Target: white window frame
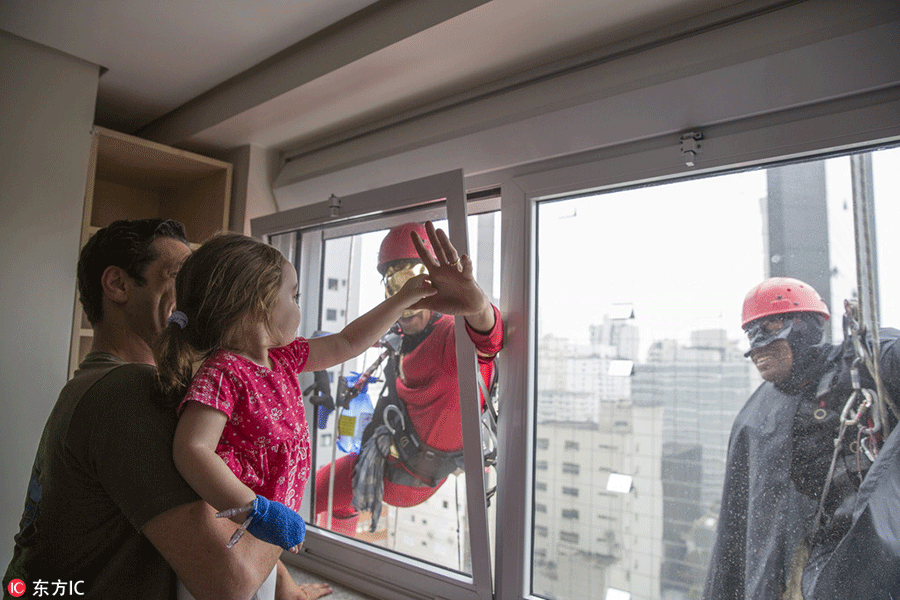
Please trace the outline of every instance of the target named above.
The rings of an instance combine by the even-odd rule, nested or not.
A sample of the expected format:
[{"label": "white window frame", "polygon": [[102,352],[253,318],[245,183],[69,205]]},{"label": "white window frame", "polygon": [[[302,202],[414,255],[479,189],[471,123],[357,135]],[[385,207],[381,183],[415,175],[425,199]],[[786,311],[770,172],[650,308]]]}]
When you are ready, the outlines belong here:
[{"label": "white window frame", "polygon": [[[502,184],[501,202],[502,252],[504,259],[501,312],[505,315],[507,328],[517,333],[507,338],[501,357],[500,384],[509,407],[509,398],[525,398],[524,411],[502,410],[499,425],[501,476],[498,482],[497,600],[523,600],[537,597],[530,595],[532,531],[534,429],[535,321],[535,218],[538,201],[698,176],[746,168],[760,168],[774,163],[867,149],[900,143],[900,100],[889,97],[885,102],[835,101],[811,109],[807,108],[702,129],[703,139],[702,152],[693,168],[685,165],[678,137],[662,136],[636,143],[624,144],[595,153],[595,160],[574,157],[563,167],[557,161],[544,171],[531,165],[524,174],[510,178]],[[573,257],[586,263],[597,257]]]},{"label": "white window frame", "polygon": [[[381,598],[495,598],[499,600],[530,600],[531,571],[534,435],[534,398],[535,353],[534,328],[535,305],[534,220],[538,201],[572,194],[593,192],[695,176],[707,176],[740,168],[757,168],[776,162],[861,150],[900,142],[900,100],[884,94],[884,101],[836,100],[812,109],[800,109],[702,129],[704,146],[694,167],[685,166],[679,141],[669,134],[592,153],[594,160],[574,156],[562,167],[557,159],[543,170],[533,164],[501,182],[501,310],[508,333],[500,360],[500,384],[505,402],[500,414],[498,504],[493,597],[486,520],[480,533],[472,521],[473,577],[459,576],[324,532],[312,532],[299,558],[287,557],[290,562]],[[446,180],[441,175],[342,198],[339,218],[350,218],[417,204],[424,199],[447,196],[451,240],[459,247],[467,247],[464,233],[466,212],[461,171],[455,171],[453,177],[459,184],[456,194],[408,193]],[[259,237],[332,221],[329,201],[319,203],[253,220],[253,234]],[[483,482],[467,479],[470,514],[483,514]],[[315,269],[307,269],[306,289],[316,289]],[[464,180],[469,187],[484,186],[483,175]],[[462,374],[471,371],[474,391],[474,367],[460,370],[460,386],[464,386]],[[467,464],[467,473],[481,470]]]},{"label": "white window frame", "polygon": [[[310,528],[300,555],[284,555],[287,561],[386,600],[412,597],[487,600],[493,596],[490,544],[488,536],[484,470],[482,461],[481,416],[476,378],[477,368],[474,346],[467,335],[464,318],[457,316],[455,322],[458,381],[462,414],[462,428],[472,563],[472,576],[457,573],[317,528]],[[299,230],[304,232],[301,265],[302,310],[305,315],[317,315],[321,273],[319,267],[322,242],[333,227],[348,231],[362,226],[353,224],[353,219],[398,210],[397,223],[402,222],[404,209],[424,208],[444,198],[449,239],[461,253],[468,253],[467,206],[461,170],[456,170],[270,215],[252,221],[252,235],[267,240],[280,234]],[[440,218],[443,214],[436,207],[433,218]],[[308,514],[308,495],[304,502],[304,514]],[[305,402],[308,414],[314,414],[309,403]]]}]

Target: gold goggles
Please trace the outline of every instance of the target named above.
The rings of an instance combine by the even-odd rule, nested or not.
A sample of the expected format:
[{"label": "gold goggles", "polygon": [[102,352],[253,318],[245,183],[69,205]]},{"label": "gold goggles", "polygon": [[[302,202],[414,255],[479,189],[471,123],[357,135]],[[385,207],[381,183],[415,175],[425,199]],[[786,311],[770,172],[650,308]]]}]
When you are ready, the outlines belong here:
[{"label": "gold goggles", "polygon": [[[411,279],[416,276],[427,273],[425,266],[419,262],[410,263],[395,265],[388,268],[384,275],[385,297],[388,298],[394,295]],[[419,310],[405,310],[402,316],[406,318],[410,317],[422,311]]]}]

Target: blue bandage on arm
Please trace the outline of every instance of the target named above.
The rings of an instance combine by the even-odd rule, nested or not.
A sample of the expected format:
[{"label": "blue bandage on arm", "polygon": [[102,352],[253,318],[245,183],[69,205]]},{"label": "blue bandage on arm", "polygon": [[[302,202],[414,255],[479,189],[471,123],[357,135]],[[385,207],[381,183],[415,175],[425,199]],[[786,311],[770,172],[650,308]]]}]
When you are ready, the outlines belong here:
[{"label": "blue bandage on arm", "polygon": [[277,545],[285,549],[291,549],[304,541],[306,526],[302,517],[285,505],[276,501],[271,501],[259,495],[253,503],[253,510],[250,515],[249,522],[246,529],[255,537],[263,541]]}]

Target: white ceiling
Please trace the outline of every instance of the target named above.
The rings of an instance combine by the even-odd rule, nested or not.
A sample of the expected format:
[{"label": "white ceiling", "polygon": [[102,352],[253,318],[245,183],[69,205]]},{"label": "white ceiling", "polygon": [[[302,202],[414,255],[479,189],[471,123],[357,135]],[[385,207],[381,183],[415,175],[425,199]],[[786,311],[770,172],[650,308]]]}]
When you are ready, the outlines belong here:
[{"label": "white ceiling", "polygon": [[[0,29],[101,66],[106,70],[99,83],[96,123],[121,131],[132,133],[151,123],[165,125],[175,109],[189,110],[192,100],[214,98],[231,107],[218,116],[194,119],[197,124],[168,142],[187,146],[225,149],[250,143],[275,149],[301,146],[499,79],[741,2],[729,0],[492,0],[418,32],[404,33],[378,49],[329,68],[269,94],[256,94],[252,100],[236,101],[227,82],[240,80],[272,63],[265,59],[284,52],[302,54],[299,42],[374,3],[368,0],[17,0],[1,0]],[[374,9],[389,8],[398,1],[381,0]],[[449,0],[397,0],[430,4]],[[332,27],[328,34],[339,40],[341,29]],[[384,24],[389,30],[397,20]]]}]

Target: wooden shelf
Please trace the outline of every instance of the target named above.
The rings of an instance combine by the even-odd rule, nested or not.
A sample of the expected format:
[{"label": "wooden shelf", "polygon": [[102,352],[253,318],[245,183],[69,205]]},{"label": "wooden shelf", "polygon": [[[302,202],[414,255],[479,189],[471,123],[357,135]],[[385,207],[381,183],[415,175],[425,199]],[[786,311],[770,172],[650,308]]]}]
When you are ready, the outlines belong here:
[{"label": "wooden shelf", "polygon": [[131,136],[96,127],[94,135],[96,160],[92,180],[92,195],[89,226],[97,229],[107,226],[117,219],[168,218],[184,223],[190,242],[200,243],[217,232],[228,228],[228,211],[230,204],[231,164]]},{"label": "wooden shelf", "polygon": [[[81,242],[82,247],[95,232],[119,219],[164,218],[177,220],[184,224],[189,242],[194,249],[213,234],[227,229],[231,192],[232,166],[228,163],[100,127],[94,127],[91,140],[91,156],[87,180]],[[70,377],[87,352],[92,342],[92,330],[85,317],[76,292],[76,299],[70,356]]]}]

